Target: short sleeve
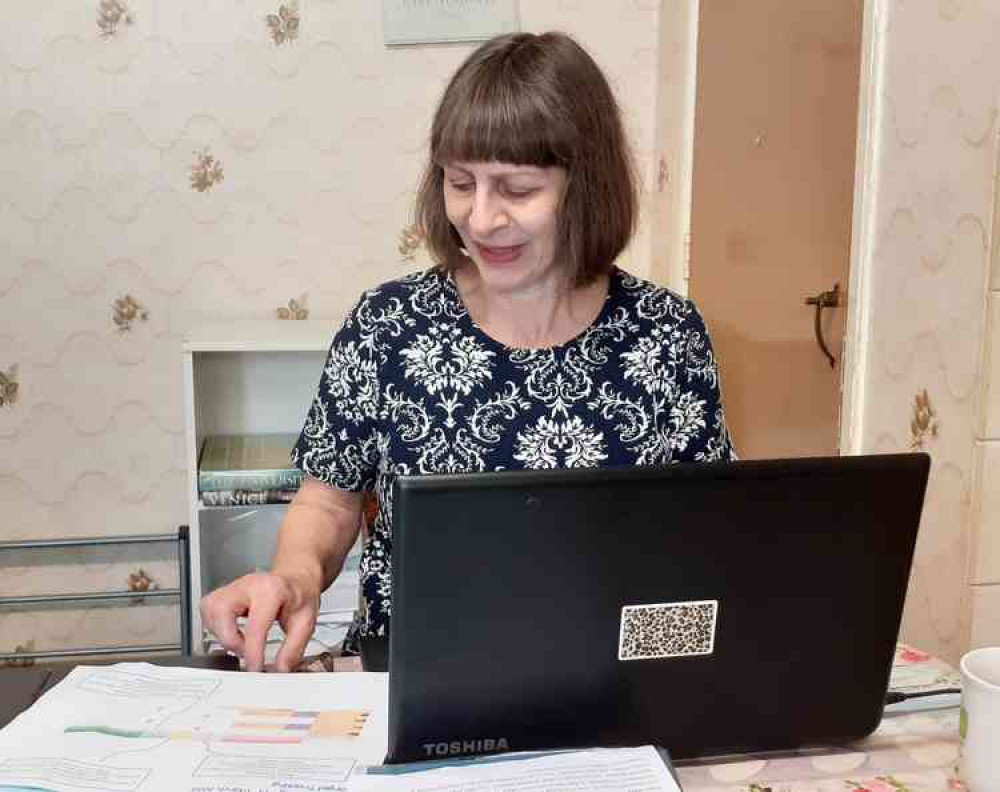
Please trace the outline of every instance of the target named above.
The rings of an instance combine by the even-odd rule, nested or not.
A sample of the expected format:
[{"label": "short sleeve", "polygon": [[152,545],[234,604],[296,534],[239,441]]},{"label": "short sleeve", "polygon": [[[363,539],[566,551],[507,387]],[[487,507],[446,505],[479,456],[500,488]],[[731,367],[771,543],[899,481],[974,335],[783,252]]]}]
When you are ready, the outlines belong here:
[{"label": "short sleeve", "polygon": [[672,445],[672,460],[676,462],[694,461],[705,462],[737,459],[725,419],[718,366],[704,321],[693,303],[686,300],[681,330],[684,349],[677,377],[678,391],[670,409],[670,418]]},{"label": "short sleeve", "polygon": [[374,342],[374,332],[365,322],[373,292],[365,294],[348,316],[332,341],[321,376],[318,388],[310,407],[301,433],[292,453],[292,463],[308,475],[339,489],[355,492],[373,490],[379,459],[378,425],[379,407],[379,355]]}]

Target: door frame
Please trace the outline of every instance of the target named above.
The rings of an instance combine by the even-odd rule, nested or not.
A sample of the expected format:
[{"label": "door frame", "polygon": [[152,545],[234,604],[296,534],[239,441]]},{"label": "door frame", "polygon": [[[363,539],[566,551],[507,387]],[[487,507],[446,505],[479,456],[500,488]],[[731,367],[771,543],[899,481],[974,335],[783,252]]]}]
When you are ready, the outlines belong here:
[{"label": "door frame", "polygon": [[881,122],[881,106],[877,100],[882,90],[884,42],[883,29],[885,17],[882,0],[863,0],[862,53],[860,79],[851,246],[844,339],[842,352],[840,430],[839,448],[842,454],[857,454],[863,451],[865,389],[868,380],[872,290],[871,281],[876,234],[876,164],[878,156],[878,128]]},{"label": "door frame", "polygon": [[[863,0],[861,56],[851,240],[841,365],[838,446],[840,454],[860,454],[863,449],[866,388],[870,363],[871,282],[876,234],[877,143],[882,107],[879,101],[883,83],[885,0]],[[689,281],[688,258],[690,241],[697,64],[698,19],[701,0],[687,0],[686,31],[674,45],[684,50],[673,65],[683,61],[686,78],[683,84],[683,135],[673,142],[680,154],[676,161],[675,200],[661,209],[671,215],[670,226],[684,231],[667,240],[668,254],[663,271],[654,270],[670,287],[687,297]],[[661,26],[664,9],[660,4]],[[678,21],[677,14],[668,21]]]}]

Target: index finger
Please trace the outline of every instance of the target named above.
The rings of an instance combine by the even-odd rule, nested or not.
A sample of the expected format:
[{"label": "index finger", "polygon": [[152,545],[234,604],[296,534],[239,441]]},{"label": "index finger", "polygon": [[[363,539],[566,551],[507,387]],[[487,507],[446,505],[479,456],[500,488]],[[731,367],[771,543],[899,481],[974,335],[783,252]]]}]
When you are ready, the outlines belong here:
[{"label": "index finger", "polygon": [[246,624],[243,631],[243,637],[245,649],[244,657],[247,671],[264,671],[265,646],[268,632],[271,624],[275,621],[280,604],[272,598],[268,598],[265,602],[252,602]]}]

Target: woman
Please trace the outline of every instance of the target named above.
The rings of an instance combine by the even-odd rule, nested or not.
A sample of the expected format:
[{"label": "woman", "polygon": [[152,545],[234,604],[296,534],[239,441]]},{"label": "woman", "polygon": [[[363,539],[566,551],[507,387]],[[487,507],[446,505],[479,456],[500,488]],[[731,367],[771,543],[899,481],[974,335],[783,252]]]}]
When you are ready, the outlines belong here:
[{"label": "woman", "polygon": [[[287,634],[275,666],[288,671],[299,661],[315,624],[321,592],[334,580],[357,536],[363,491],[375,491],[380,509],[360,562],[364,609],[344,645],[350,650],[361,637],[386,635],[390,621],[391,487],[396,475],[534,468],[611,466],[729,459],[733,453],[722,411],[716,366],[702,320],[690,302],[618,270],[613,263],[633,233],[637,208],[635,176],[618,108],[604,75],[583,48],[562,33],[505,35],[485,43],[464,62],[447,87],[433,120],[428,161],[416,204],[417,222],[438,267],[366,291],[334,339],[318,390],[292,459],[308,475],[283,521],[272,571],[245,576],[207,596],[202,603],[203,620],[226,648],[245,657],[248,670],[262,669],[264,640],[269,625],[277,618]],[[235,623],[239,615],[249,616],[242,633]]]}]

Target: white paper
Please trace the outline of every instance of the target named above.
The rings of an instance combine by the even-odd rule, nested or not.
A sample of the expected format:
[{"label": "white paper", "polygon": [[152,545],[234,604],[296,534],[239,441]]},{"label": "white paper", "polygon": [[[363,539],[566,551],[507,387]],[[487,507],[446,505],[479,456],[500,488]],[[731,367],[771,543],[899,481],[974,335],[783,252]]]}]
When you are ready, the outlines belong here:
[{"label": "white paper", "polygon": [[382,763],[386,750],[387,674],[261,674],[163,667],[135,662],[103,667],[78,667],[0,733],[0,786],[34,787],[61,792],[225,792],[229,790],[347,790],[350,777],[366,765]]},{"label": "white paper", "polygon": [[595,749],[554,753],[517,754],[472,760],[457,760],[452,764],[433,769],[417,770],[404,769],[393,775],[372,775],[394,771],[394,767],[369,769],[367,775],[356,776],[350,789],[367,792],[510,792],[661,792],[682,792],[655,749],[649,745],[635,748]]},{"label": "white paper", "polygon": [[256,674],[123,663],[104,667],[80,666],[0,733],[0,789],[26,787],[63,792],[396,792],[615,792],[681,792],[657,752],[650,747],[509,755],[381,767],[387,744],[388,675],[359,673],[303,674]]}]

